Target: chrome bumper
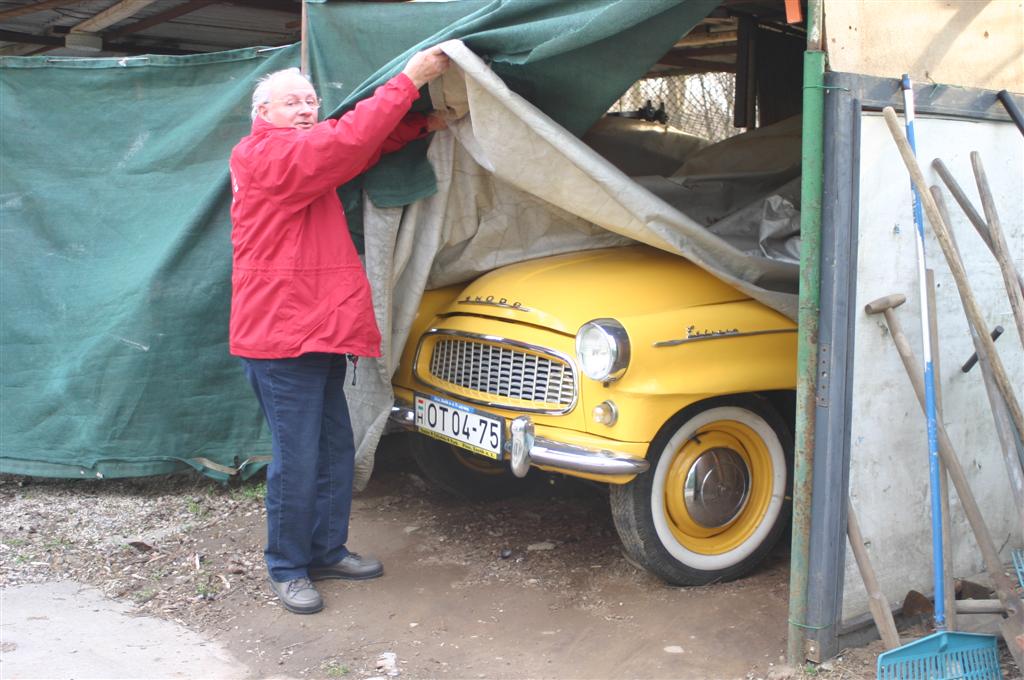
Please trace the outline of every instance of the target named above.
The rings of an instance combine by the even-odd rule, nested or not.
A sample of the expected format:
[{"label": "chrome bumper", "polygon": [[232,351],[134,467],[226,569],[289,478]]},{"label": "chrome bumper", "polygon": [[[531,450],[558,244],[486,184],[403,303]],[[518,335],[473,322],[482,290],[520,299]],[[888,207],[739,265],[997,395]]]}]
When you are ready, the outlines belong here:
[{"label": "chrome bumper", "polygon": [[[511,436],[505,447],[513,473],[518,477],[524,477],[532,464],[564,471],[606,475],[633,475],[645,472],[650,467],[647,460],[633,458],[613,451],[572,445],[535,436],[533,422],[529,416],[519,416],[511,421]],[[405,429],[415,429],[415,416],[412,408],[398,405],[391,408],[391,422]]]}]

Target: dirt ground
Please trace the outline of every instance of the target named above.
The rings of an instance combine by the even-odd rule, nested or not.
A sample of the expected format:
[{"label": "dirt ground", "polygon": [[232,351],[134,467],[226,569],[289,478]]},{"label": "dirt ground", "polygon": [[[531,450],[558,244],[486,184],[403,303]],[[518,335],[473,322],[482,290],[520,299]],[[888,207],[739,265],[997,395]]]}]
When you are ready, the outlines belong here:
[{"label": "dirt ground", "polygon": [[[370,487],[355,500],[350,546],[380,556],[387,568],[383,580],[357,583],[334,581],[323,584],[326,613],[298,621],[278,608],[241,602],[231,608],[238,620],[264,620],[259,627],[234,621],[220,627],[221,635],[237,653],[250,655],[258,673],[310,674],[326,665],[360,674],[372,672],[380,652],[395,652],[404,677],[505,678],[741,677],[766,676],[784,655],[787,577],[785,554],[777,554],[757,576],[738,583],[706,588],[680,589],[666,586],[623,560],[603,493],[588,487],[533,485],[525,496],[499,502],[471,504],[431,492],[401,461],[385,455]],[[244,529],[248,536],[260,537],[260,525],[256,522]]]},{"label": "dirt ground", "polygon": [[269,594],[261,554],[264,531],[261,488],[255,481],[231,489],[194,477],[90,483],[0,480],[0,496],[6,515],[0,563],[3,585],[68,577],[99,586],[107,595],[135,602],[139,613],[176,620],[221,642],[247,665],[249,678],[366,678],[385,674],[377,665],[383,653],[393,653],[403,678],[784,678],[789,677],[874,678],[875,647],[852,650],[823,666],[794,671],[783,666],[787,633],[788,547],[782,544],[756,574],[737,582],[692,588],[670,587],[625,561],[602,488],[531,474],[522,496],[488,503],[468,503],[427,488],[396,437],[380,453],[373,481],[354,501],[350,548],[381,557],[386,571],[384,578],[363,582],[330,581],[319,584],[327,605],[317,616],[297,616],[285,612]]}]

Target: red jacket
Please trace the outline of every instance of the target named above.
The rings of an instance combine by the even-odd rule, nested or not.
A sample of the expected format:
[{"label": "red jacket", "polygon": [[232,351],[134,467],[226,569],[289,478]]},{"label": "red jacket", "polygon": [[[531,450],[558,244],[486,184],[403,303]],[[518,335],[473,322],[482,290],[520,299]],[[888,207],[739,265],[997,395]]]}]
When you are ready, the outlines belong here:
[{"label": "red jacket", "polygon": [[374,95],[337,120],[322,121],[309,130],[275,126],[257,117],[250,133],[234,147],[230,160],[233,199],[231,208],[233,254],[232,299],[229,334],[231,355],[259,359],[295,357],[308,352],[350,353],[360,356],[379,356],[381,337],[374,317],[370,287],[352,241],[336,188],[373,166],[383,152],[393,151],[426,132],[423,114],[405,115],[419,94],[411,80],[401,73],[377,89]]}]

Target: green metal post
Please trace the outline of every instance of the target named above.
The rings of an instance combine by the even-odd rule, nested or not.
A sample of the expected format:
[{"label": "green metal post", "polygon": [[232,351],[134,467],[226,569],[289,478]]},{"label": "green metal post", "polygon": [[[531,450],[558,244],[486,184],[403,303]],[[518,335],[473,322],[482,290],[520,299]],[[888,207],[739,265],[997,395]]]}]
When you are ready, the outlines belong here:
[{"label": "green metal post", "polygon": [[820,240],[823,179],[823,135],[825,55],[821,48],[822,0],[809,0],[808,5],[808,46],[804,61],[801,204],[801,258],[800,267],[797,399],[797,413],[794,464],[792,536],[790,575],[789,624],[787,659],[792,666],[800,666],[806,660],[805,641],[814,446],[820,297]]}]

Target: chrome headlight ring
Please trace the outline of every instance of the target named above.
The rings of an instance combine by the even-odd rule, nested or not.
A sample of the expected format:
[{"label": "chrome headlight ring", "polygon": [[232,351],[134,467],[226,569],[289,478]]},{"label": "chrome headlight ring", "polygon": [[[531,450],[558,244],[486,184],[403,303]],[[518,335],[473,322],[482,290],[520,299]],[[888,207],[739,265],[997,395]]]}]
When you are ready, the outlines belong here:
[{"label": "chrome headlight ring", "polygon": [[628,336],[622,324],[614,319],[603,318],[593,320],[583,325],[576,334],[576,357],[582,372],[589,378],[602,382],[610,382],[620,379],[627,369],[630,359],[630,344]]}]

